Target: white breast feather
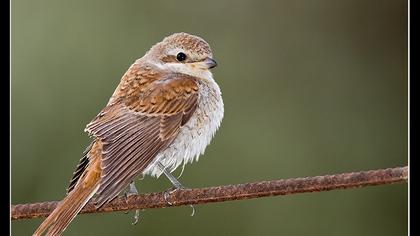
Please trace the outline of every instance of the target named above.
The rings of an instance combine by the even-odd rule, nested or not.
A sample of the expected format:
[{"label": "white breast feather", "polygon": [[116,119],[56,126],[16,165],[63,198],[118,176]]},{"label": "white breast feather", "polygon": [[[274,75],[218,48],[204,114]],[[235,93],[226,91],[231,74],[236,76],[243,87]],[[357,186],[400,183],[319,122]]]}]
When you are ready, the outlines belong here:
[{"label": "white breast feather", "polygon": [[191,163],[195,160],[197,161],[200,155],[204,153],[205,149],[210,142],[219,127],[223,117],[224,111],[224,107],[219,86],[217,84],[209,73],[207,78],[203,80],[200,80],[199,88],[198,107],[190,119],[180,130],[180,132],[171,145],[165,150],[157,155],[155,159],[143,172],[144,175],[148,174],[157,177],[158,177],[163,173],[155,165],[158,160],[165,166],[168,171],[173,171],[182,164]]}]

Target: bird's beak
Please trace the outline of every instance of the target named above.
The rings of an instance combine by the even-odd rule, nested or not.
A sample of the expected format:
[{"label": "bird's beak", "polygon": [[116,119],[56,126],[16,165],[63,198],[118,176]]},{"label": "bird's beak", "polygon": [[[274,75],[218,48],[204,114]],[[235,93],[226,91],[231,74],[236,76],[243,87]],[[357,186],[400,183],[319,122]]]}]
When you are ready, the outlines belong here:
[{"label": "bird's beak", "polygon": [[204,63],[207,69],[211,69],[217,66],[217,62],[213,59],[208,57],[204,60]]},{"label": "bird's beak", "polygon": [[208,70],[213,68],[217,66],[217,64],[215,60],[209,57],[207,57],[207,58],[201,61],[191,63],[191,67],[193,68],[197,68],[201,70]]}]

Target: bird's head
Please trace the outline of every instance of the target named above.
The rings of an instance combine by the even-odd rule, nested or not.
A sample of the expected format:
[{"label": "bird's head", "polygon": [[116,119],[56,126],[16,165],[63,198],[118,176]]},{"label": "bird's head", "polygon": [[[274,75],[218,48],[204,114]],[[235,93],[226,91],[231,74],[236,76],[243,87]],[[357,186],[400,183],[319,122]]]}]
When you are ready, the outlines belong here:
[{"label": "bird's head", "polygon": [[204,79],[212,79],[210,69],[216,67],[217,64],[213,57],[211,49],[208,43],[200,37],[184,33],[176,33],[167,37],[162,41],[152,47],[145,57],[145,59],[152,61],[162,69],[177,73],[180,73]]}]

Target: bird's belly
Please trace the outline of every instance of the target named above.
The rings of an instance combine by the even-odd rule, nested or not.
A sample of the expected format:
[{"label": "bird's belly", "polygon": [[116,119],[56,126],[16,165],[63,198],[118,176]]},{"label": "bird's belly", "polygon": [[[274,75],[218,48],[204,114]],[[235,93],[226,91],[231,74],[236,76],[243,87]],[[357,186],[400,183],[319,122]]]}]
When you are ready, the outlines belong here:
[{"label": "bird's belly", "polygon": [[158,160],[165,166],[167,170],[173,171],[182,164],[191,163],[195,160],[197,161],[200,155],[204,153],[206,147],[209,143],[220,125],[223,116],[224,108],[219,87],[213,81],[213,85],[200,85],[200,94],[198,106],[196,110],[188,122],[180,128],[180,132],[171,145],[166,149],[157,155],[153,162],[143,171],[144,176],[147,174],[158,177],[163,173],[155,165]]}]

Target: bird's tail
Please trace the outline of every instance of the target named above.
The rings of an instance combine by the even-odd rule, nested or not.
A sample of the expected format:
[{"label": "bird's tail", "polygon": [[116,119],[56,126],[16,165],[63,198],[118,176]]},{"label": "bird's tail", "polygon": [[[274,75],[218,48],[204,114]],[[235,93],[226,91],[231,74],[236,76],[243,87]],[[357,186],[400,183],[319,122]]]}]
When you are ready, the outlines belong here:
[{"label": "bird's tail", "polygon": [[75,217],[92,197],[95,194],[99,187],[100,177],[100,173],[94,168],[90,168],[81,178],[79,182],[71,192],[59,203],[55,209],[44,221],[38,228],[34,233],[33,236],[40,236],[48,229],[46,236],[56,236],[61,234]]}]

